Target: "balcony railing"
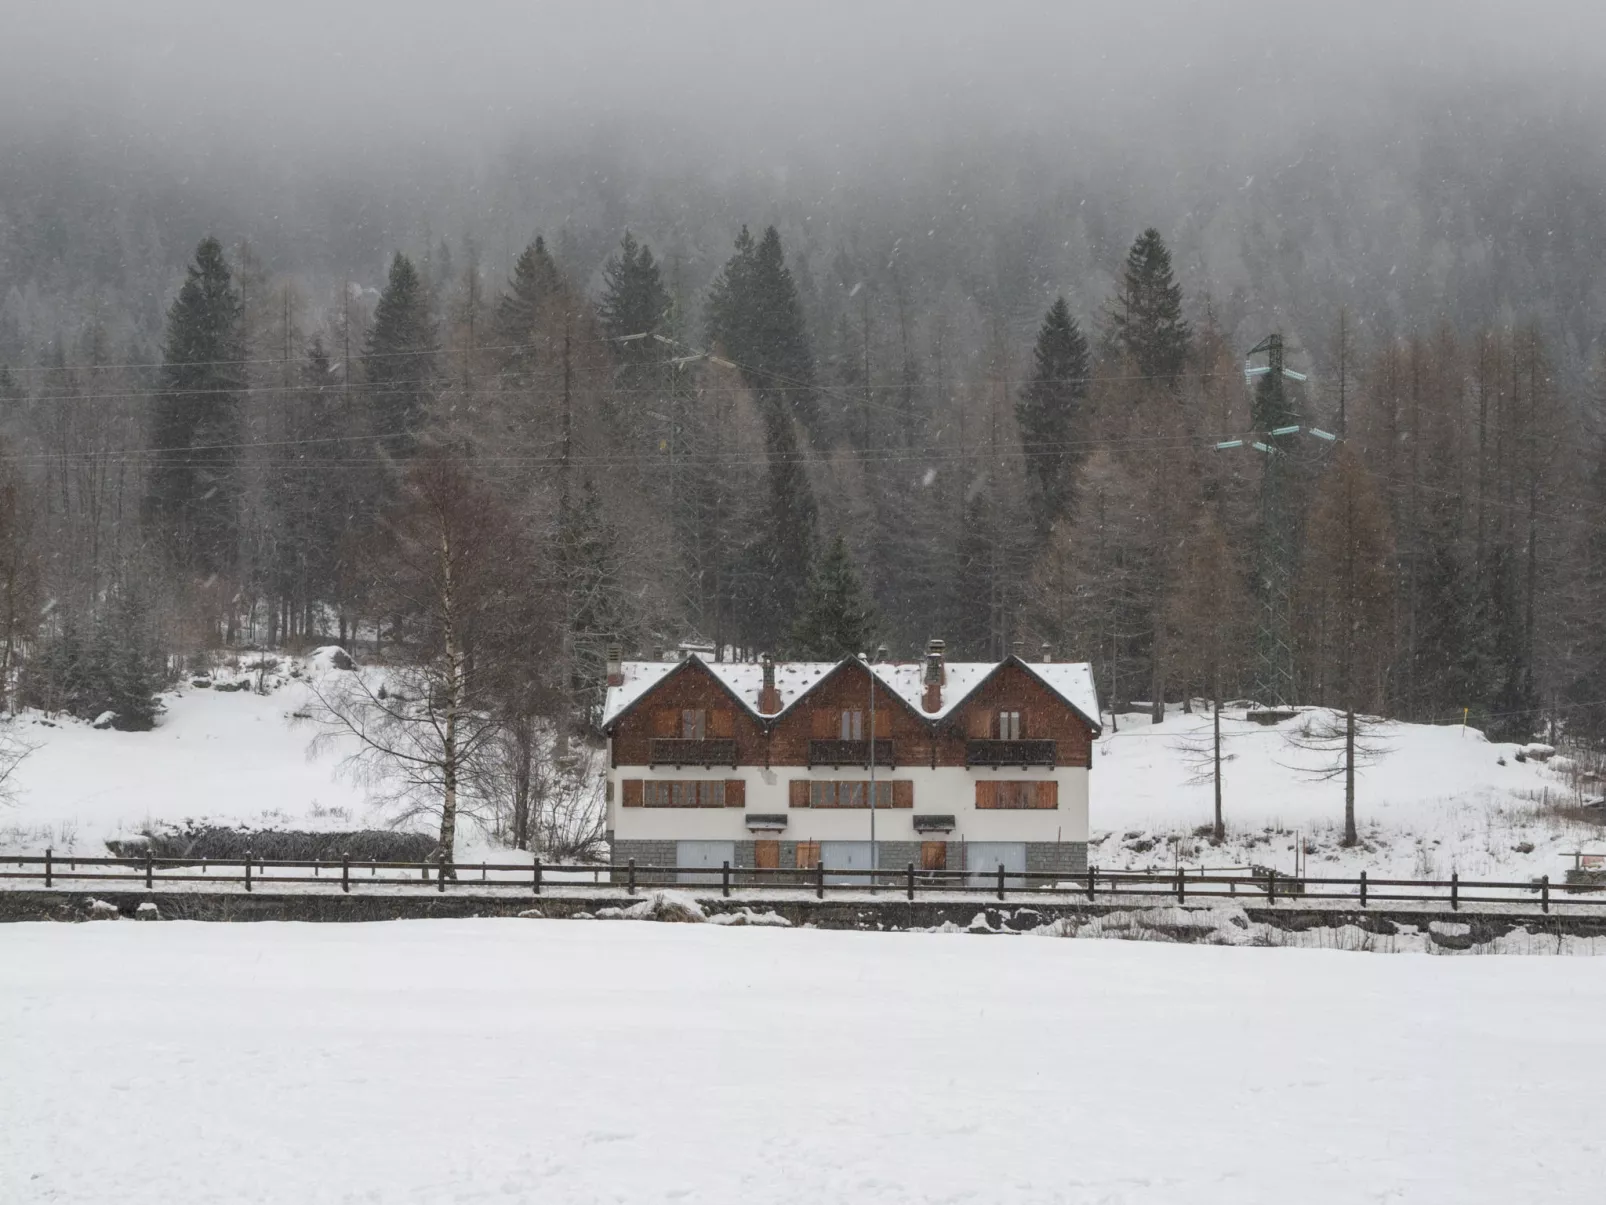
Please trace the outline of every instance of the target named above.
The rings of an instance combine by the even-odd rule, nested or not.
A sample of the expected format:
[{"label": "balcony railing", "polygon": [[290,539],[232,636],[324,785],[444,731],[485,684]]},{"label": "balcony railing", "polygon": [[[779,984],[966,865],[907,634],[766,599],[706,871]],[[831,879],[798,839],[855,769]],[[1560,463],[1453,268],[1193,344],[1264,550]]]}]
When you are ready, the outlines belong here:
[{"label": "balcony railing", "polygon": [[1036,766],[1053,767],[1056,763],[1056,741],[1044,739],[998,740],[994,739],[970,739],[967,746],[967,766],[1030,767]]},{"label": "balcony railing", "polygon": [[695,739],[673,738],[655,738],[651,740],[650,757],[652,765],[694,766],[737,765],[736,740],[729,738]]},{"label": "balcony railing", "polygon": [[876,766],[896,766],[892,739],[879,739],[873,740],[811,739],[809,743],[809,766],[870,766],[871,748],[873,742]]}]

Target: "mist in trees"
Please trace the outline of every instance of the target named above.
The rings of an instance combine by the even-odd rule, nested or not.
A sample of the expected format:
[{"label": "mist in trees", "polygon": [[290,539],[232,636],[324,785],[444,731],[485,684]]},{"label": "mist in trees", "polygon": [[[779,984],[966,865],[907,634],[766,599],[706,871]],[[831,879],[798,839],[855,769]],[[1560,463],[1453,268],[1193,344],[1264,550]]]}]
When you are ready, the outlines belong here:
[{"label": "mist in trees", "polygon": [[[1295,76],[1266,71],[1227,24],[1182,4],[1140,19],[1118,6],[986,19],[940,1],[942,21],[858,14],[860,38],[843,40],[828,5],[791,24],[788,36],[829,64],[872,63],[823,91],[765,21],[738,22],[716,55],[654,8],[626,44],[582,13],[497,14],[471,81],[446,62],[456,29],[425,49],[394,20],[363,26],[364,69],[333,73],[252,13],[226,79],[202,56],[219,102],[202,114],[176,71],[131,81],[125,48],[103,44],[95,79],[66,23],[48,13],[6,42],[0,94],[50,75],[125,141],[0,105],[0,426],[10,473],[0,490],[6,688],[51,707],[86,711],[112,692],[82,685],[96,640],[182,655],[216,647],[349,645],[363,657],[434,667],[393,731],[444,731],[446,702],[485,759],[452,771],[460,794],[493,782],[519,800],[510,839],[531,840],[529,803],[554,765],[577,769],[599,718],[606,644],[641,652],[696,641],[727,657],[886,645],[901,658],[941,635],[957,656],[1000,657],[1017,643],[1090,662],[1111,715],[1263,694],[1266,611],[1286,593],[1286,688],[1294,701],[1431,722],[1469,715],[1497,736],[1606,735],[1602,430],[1606,180],[1594,44],[1417,5],[1384,31],[1352,16],[1300,16],[1323,48]],[[399,584],[404,551],[422,552],[419,466],[442,473],[443,513],[481,515],[540,614],[497,603],[523,672],[503,681],[465,644],[452,687],[435,590]],[[582,89],[565,62],[534,72],[505,45],[551,44],[555,29],[573,46],[607,47]],[[322,82],[324,103],[267,105],[266,62]],[[1245,353],[1275,331],[1303,380],[1243,375]],[[1141,43],[1150,68],[1140,89],[1104,50]],[[133,671],[117,711],[137,725],[145,677]],[[1265,588],[1270,538],[1282,548],[1277,592]],[[147,103],[110,111],[119,80]],[[406,81],[373,106],[372,80]]]}]

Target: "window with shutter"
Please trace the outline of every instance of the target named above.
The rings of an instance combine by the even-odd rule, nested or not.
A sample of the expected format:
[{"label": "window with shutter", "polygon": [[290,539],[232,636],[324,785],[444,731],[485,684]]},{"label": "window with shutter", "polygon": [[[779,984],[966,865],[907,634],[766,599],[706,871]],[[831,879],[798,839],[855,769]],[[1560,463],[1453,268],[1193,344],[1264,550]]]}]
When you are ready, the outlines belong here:
[{"label": "window with shutter", "polygon": [[726,807],[745,808],[745,781],[740,779],[724,781],[724,804]]},{"label": "window with shutter", "polygon": [[810,712],[810,734],[812,738],[821,740],[840,739],[840,715],[836,712],[818,708]]},{"label": "window with shutter", "polygon": [[709,735],[717,739],[727,739],[734,736],[734,712],[728,708],[716,709],[709,713]]},{"label": "window with shutter", "polygon": [[840,712],[839,739],[846,740],[864,740],[864,713],[859,710],[845,709]]},{"label": "window with shutter", "polygon": [[660,708],[654,710],[652,714],[652,736],[663,738],[673,738],[680,732],[681,714],[679,710],[671,708]]},{"label": "window with shutter", "polygon": [[702,740],[707,738],[707,713],[702,709],[684,709],[681,713],[681,738],[688,740]]},{"label": "window with shutter", "polygon": [[975,788],[975,808],[983,810],[997,808],[998,782],[991,780],[976,781]]},{"label": "window with shutter", "polygon": [[811,783],[805,779],[794,779],[789,781],[789,806],[793,808],[805,808],[810,806],[810,791]]},{"label": "window with shutter", "polygon": [[643,806],[643,779],[624,779],[621,784],[622,807],[638,807]]},{"label": "window with shutter", "polygon": [[906,809],[913,807],[913,780],[894,780],[891,806],[895,808]]}]

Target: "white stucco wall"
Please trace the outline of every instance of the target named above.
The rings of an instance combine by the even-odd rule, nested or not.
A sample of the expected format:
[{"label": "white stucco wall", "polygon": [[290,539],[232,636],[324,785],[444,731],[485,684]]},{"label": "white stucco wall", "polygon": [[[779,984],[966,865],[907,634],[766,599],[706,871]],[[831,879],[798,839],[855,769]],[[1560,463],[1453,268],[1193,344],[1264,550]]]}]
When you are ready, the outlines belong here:
[{"label": "white stucco wall", "polygon": [[[818,781],[868,779],[868,770],[791,767],[655,768],[622,766],[611,770],[607,826],[618,840],[738,840],[779,837],[786,840],[865,840],[869,833],[869,809],[790,809],[788,784],[794,777]],[[876,809],[876,831],[878,840],[945,839],[975,841],[1082,842],[1088,839],[1089,770],[1082,768],[1004,770],[912,766],[877,770],[877,780],[903,779],[913,782],[914,807],[907,809]],[[742,779],[746,784],[746,809],[622,807],[620,782],[634,778],[654,780]],[[975,809],[975,782],[986,779],[1058,781],[1058,808],[1038,810]],[[919,834],[913,827],[914,814],[953,814],[957,826],[951,834]],[[785,814],[788,823],[781,833],[750,832],[744,820],[747,813]]]}]

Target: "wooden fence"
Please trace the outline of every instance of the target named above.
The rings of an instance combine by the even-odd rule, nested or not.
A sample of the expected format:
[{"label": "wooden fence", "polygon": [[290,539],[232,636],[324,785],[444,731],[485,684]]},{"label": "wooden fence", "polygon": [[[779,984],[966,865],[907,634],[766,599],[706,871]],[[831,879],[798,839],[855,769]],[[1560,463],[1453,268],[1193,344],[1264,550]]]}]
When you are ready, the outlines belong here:
[{"label": "wooden fence", "polygon": [[1552,884],[1548,875],[1529,881],[1464,880],[1457,873],[1444,880],[1370,878],[1364,870],[1355,878],[1288,876],[1257,868],[1246,874],[1190,871],[1108,871],[1092,867],[1080,874],[1008,870],[1000,864],[995,871],[926,871],[912,865],[874,870],[828,868],[818,862],[808,869],[769,869],[725,864],[719,868],[593,864],[416,862],[265,860],[248,855],[239,859],[205,859],[60,856],[49,850],[40,856],[0,856],[0,879],[13,888],[37,884],[49,890],[91,883],[104,887],[155,890],[157,884],[182,884],[189,888],[241,887],[244,891],[325,888],[350,893],[365,886],[401,890],[525,892],[535,896],[552,889],[611,895],[665,887],[717,888],[724,897],[768,890],[807,891],[822,899],[833,893],[873,893],[912,900],[921,894],[1051,898],[1063,902],[1167,897],[1176,900],[1232,898],[1260,904],[1330,901],[1366,908],[1374,904],[1427,904],[1457,910],[1464,904],[1532,905],[1549,912],[1554,892],[1570,903],[1606,906],[1606,888],[1587,884]]}]

